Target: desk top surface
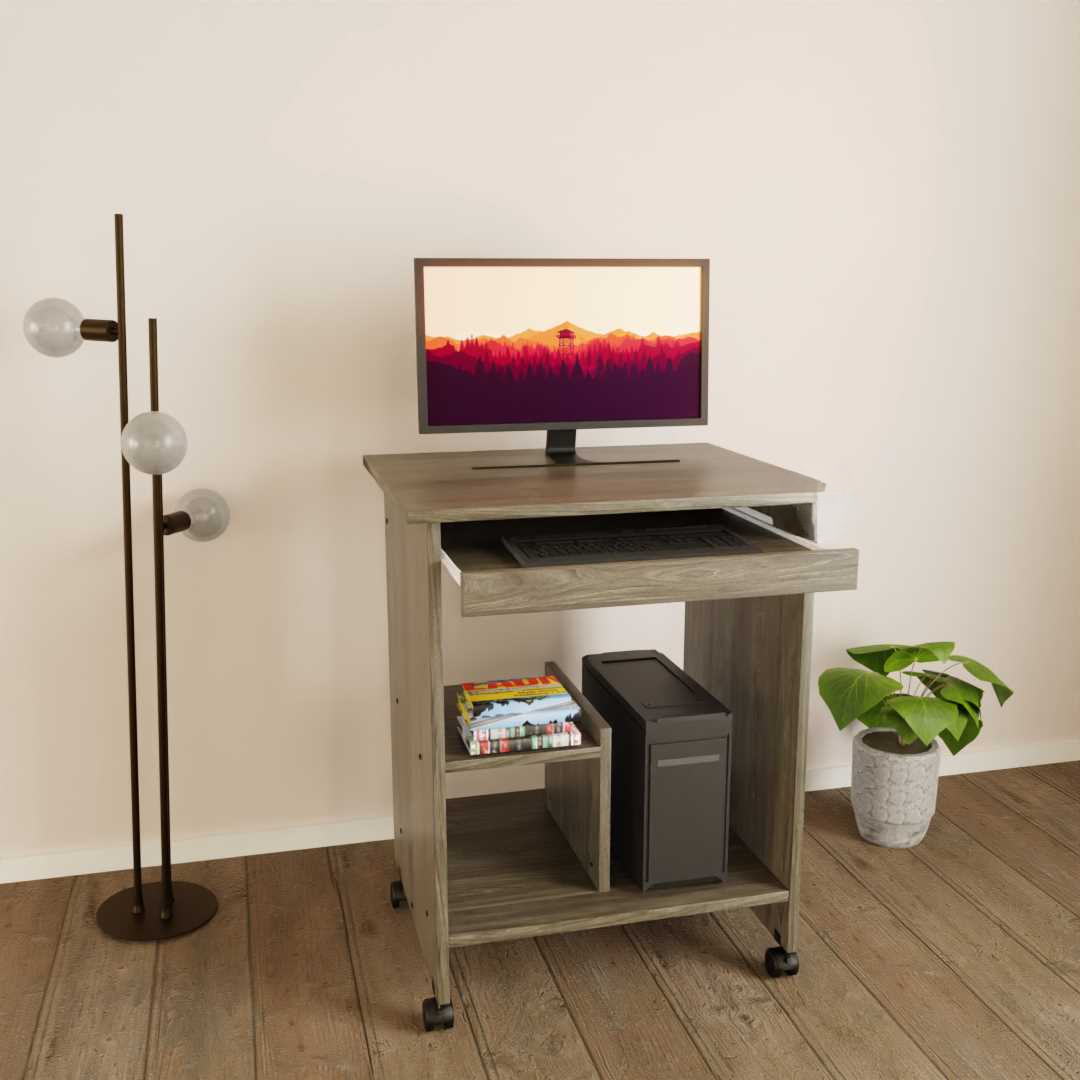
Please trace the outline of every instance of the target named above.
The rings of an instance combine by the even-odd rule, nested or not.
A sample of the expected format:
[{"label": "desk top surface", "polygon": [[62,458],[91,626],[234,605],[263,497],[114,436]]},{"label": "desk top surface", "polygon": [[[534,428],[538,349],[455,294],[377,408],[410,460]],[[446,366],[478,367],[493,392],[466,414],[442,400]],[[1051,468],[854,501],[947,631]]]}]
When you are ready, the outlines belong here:
[{"label": "desk top surface", "polygon": [[[542,450],[454,452],[364,456],[364,465],[386,494],[401,506],[409,522],[444,522],[708,508],[727,506],[779,505],[812,502],[825,485],[818,480],[706,443],[605,447],[578,447],[582,458],[607,464],[584,466],[547,465]],[[678,458],[674,461],[641,464],[641,459]]]}]

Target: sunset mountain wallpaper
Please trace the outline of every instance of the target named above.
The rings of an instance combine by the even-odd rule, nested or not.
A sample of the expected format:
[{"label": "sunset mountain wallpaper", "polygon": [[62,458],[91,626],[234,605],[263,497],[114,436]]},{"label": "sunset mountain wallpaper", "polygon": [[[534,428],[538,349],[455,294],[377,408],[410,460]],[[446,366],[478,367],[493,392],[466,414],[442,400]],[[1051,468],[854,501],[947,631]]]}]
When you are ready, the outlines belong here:
[{"label": "sunset mountain wallpaper", "polygon": [[[600,268],[607,273],[568,274],[564,268],[501,267],[502,277],[471,275],[438,295],[425,271],[425,328],[431,330],[476,327],[475,333],[426,333],[423,342],[426,363],[427,421],[430,426],[472,426],[488,424],[663,420],[692,419],[701,415],[700,277],[679,276],[680,294],[672,303],[670,275],[651,274],[656,268]],[[520,329],[503,330],[517,316],[551,314],[559,304],[604,323],[565,319],[551,324],[530,320]],[[494,283],[497,287],[485,295],[471,295]],[[626,276],[644,272],[652,281]],[[473,268],[437,268],[469,273]],[[484,326],[505,332],[479,333]]]}]

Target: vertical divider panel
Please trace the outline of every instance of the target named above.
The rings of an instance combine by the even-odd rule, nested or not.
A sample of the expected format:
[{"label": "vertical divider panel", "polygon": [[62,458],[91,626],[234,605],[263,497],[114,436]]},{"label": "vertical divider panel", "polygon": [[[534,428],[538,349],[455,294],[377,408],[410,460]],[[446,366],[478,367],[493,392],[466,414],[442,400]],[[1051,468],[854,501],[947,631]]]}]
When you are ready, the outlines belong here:
[{"label": "vertical divider panel", "polygon": [[554,662],[547,662],[545,671],[559,679],[581,707],[579,725],[601,748],[600,758],[548,763],[545,767],[546,798],[548,810],[599,892],[609,891],[611,879],[610,851],[611,769],[611,729],[607,723]]},{"label": "vertical divider panel", "polygon": [[388,497],[385,501],[392,744],[394,787],[395,854],[421,948],[439,1004],[450,1003],[449,946],[442,667],[440,530],[438,525],[408,523],[400,507]]},{"label": "vertical divider panel", "polygon": [[[731,709],[734,716],[731,783],[731,818],[733,831],[791,893],[790,901],[754,909],[757,915],[790,952],[797,948],[799,878],[805,794],[805,762],[813,595],[796,595],[687,603],[685,621],[685,669]],[[808,539],[815,539],[814,513],[812,508],[798,512]]]}]

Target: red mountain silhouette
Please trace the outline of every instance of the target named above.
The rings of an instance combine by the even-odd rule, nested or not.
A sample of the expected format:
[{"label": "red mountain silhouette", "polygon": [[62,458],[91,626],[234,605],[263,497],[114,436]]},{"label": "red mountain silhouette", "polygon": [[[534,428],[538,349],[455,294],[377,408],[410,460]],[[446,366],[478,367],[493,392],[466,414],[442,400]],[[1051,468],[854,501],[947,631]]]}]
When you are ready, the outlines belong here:
[{"label": "red mountain silhouette", "polygon": [[[569,322],[564,322],[544,330],[528,329],[513,335],[495,338],[482,336],[460,340],[444,336],[425,337],[426,356],[429,362],[447,365],[468,373],[508,374],[513,377],[546,372],[560,374],[574,371],[587,377],[601,375],[610,370],[639,371],[663,371],[678,367],[686,357],[700,357],[700,334],[695,332],[674,336],[655,334],[641,335],[621,329],[599,334]],[[560,332],[571,331],[568,348],[561,348]]]}]

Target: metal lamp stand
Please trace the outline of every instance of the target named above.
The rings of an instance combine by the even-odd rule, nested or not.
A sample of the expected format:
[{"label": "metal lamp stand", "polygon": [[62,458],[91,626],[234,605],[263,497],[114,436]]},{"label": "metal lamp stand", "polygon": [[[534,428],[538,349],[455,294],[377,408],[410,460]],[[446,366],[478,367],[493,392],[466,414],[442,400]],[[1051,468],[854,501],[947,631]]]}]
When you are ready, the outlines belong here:
[{"label": "metal lamp stand", "polygon": [[[137,798],[138,768],[133,725],[132,750],[133,803],[135,807],[135,884],[104,900],[97,913],[98,926],[106,933],[121,940],[148,941],[164,940],[191,932],[208,922],[218,911],[218,900],[211,891],[197,884],[172,879],[168,736],[168,715],[164,568],[164,536],[190,527],[190,516],[183,512],[164,516],[162,475],[153,474],[153,508],[159,776],[162,864],[160,882],[142,883],[137,825]],[[159,412],[157,319],[149,319],[150,409]],[[129,466],[124,460],[125,486],[129,477]],[[131,609],[129,600],[128,617],[131,626]],[[130,554],[128,580],[130,590]]]}]

